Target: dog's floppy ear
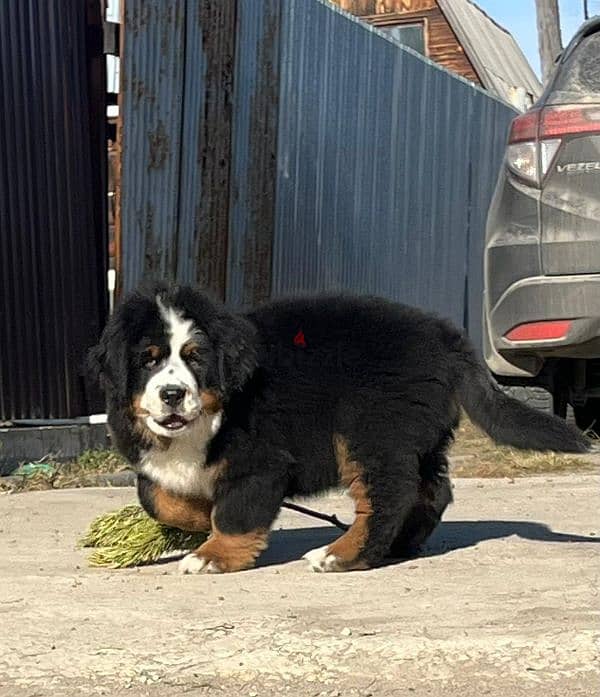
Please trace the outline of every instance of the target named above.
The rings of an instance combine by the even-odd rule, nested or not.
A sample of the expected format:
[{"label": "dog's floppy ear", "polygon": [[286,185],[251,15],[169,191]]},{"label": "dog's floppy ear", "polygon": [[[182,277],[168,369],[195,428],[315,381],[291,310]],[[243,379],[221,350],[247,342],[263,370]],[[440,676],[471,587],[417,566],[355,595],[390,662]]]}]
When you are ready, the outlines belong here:
[{"label": "dog's floppy ear", "polygon": [[210,330],[216,351],[218,366],[218,373],[217,377],[220,383],[220,388],[225,396],[242,388],[256,370],[258,363],[256,329],[250,322],[242,317],[226,313],[222,313],[212,324]]},{"label": "dog's floppy ear", "polygon": [[123,397],[126,393],[127,375],[127,344],[120,327],[120,322],[114,315],[109,321],[104,330],[98,344],[88,351],[87,362],[90,375],[107,395]]}]

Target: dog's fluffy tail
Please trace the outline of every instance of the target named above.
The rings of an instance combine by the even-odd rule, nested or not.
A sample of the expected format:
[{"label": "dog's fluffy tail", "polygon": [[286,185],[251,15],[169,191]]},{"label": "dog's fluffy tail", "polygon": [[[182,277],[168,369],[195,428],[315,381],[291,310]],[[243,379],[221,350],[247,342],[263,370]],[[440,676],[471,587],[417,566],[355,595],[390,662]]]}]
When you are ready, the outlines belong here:
[{"label": "dog's fluffy tail", "polygon": [[495,383],[488,370],[479,360],[470,346],[466,343],[460,353],[461,370],[462,376],[458,393],[461,404],[471,420],[489,435],[497,443],[523,449],[579,453],[588,451],[591,445],[583,434],[560,418],[531,408],[504,393]]}]

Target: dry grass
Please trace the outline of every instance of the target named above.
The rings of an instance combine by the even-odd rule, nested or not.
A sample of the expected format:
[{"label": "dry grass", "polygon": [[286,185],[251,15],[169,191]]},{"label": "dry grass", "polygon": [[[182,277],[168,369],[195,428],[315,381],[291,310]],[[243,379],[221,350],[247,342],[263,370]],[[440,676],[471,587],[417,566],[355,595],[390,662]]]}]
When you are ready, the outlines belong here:
[{"label": "dry grass", "polygon": [[456,433],[456,440],[450,452],[452,464],[451,473],[456,477],[512,478],[544,474],[559,474],[573,472],[589,471],[598,468],[598,460],[594,461],[593,456],[556,454],[552,452],[524,451],[497,445],[467,419],[463,418],[460,426]]},{"label": "dry grass", "polygon": [[112,512],[101,515],[92,522],[84,536],[80,541],[80,546],[94,548],[89,558],[90,566],[105,566],[116,568],[135,566],[152,562],[164,555],[176,551],[196,548],[206,540],[207,535],[203,533],[193,533],[166,526],[149,517],[139,505],[133,504]]},{"label": "dry grass", "polygon": [[[536,452],[522,451],[497,445],[464,417],[456,434],[456,440],[450,452],[452,464],[450,473],[456,477],[512,478],[544,474],[558,474],[596,470],[600,463],[600,455],[563,455],[550,452]],[[88,450],[74,461],[63,463],[53,462],[50,458],[42,463],[33,463],[22,473],[5,480],[0,477],[0,491],[18,492],[67,488],[78,488],[98,485],[98,475],[102,475],[123,472],[129,469],[125,460],[112,450]]]},{"label": "dry grass", "polygon": [[97,475],[115,473],[127,470],[128,466],[125,460],[113,450],[89,450],[84,452],[75,460],[63,463],[54,462],[51,458],[39,463],[31,463],[17,470],[11,478],[4,481],[0,477],[0,490],[6,490],[14,492],[69,488],[77,488],[97,485],[96,479]]}]

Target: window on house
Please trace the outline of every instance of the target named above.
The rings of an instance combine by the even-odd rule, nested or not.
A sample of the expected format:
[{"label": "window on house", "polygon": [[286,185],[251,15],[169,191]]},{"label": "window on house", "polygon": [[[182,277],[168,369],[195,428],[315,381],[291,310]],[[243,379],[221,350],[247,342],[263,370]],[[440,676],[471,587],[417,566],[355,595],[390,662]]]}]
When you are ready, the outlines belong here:
[{"label": "window on house", "polygon": [[426,56],[425,44],[424,23],[420,22],[418,23],[405,23],[393,25],[387,25],[379,26],[378,28],[401,43]]}]

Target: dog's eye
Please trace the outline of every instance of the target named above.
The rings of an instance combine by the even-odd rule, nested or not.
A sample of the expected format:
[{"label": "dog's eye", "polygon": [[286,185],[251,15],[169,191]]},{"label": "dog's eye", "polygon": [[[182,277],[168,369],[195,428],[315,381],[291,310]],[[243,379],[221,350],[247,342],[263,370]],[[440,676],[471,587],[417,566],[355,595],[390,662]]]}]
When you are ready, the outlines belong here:
[{"label": "dog's eye", "polygon": [[200,361],[202,358],[202,351],[199,345],[195,343],[191,343],[184,346],[181,352],[182,357],[187,361]]},{"label": "dog's eye", "polygon": [[142,354],[141,358],[141,362],[144,368],[148,369],[152,369],[158,364],[160,357],[160,350],[155,346],[151,346],[145,350]]}]

